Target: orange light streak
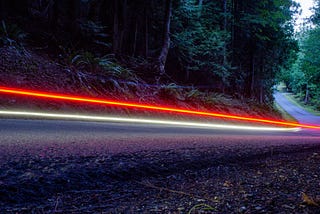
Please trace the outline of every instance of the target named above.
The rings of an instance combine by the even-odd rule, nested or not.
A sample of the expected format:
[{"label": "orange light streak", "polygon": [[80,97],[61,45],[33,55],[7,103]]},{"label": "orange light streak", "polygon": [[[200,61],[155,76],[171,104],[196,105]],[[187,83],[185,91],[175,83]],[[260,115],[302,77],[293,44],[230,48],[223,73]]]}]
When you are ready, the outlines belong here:
[{"label": "orange light streak", "polygon": [[192,110],[161,106],[140,104],[139,103],[135,103],[116,101],[103,99],[99,99],[87,97],[83,97],[61,94],[44,92],[27,90],[14,88],[0,87],[0,93],[15,95],[21,95],[31,97],[35,97],[52,99],[79,102],[99,104],[122,107],[135,108],[149,110],[153,110],[167,112],[180,113],[190,115],[207,116],[211,117],[229,119],[241,121],[254,122],[264,123],[268,124],[284,126],[297,127],[313,129],[319,129],[320,131],[320,126],[304,124],[294,123],[283,121],[272,120],[260,118],[246,117],[235,115],[222,114],[218,113]]}]

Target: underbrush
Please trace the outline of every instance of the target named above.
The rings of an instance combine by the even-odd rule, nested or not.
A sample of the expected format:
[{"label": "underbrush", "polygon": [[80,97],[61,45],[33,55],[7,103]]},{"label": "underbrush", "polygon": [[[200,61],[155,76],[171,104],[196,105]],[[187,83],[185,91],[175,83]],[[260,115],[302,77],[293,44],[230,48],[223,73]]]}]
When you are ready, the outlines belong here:
[{"label": "underbrush", "polygon": [[[153,75],[153,79],[147,80],[136,68],[147,69],[149,65],[145,62],[138,59],[124,59],[124,63],[120,62],[114,55],[97,56],[87,51],[76,51],[60,47],[61,49],[61,55],[57,58],[44,54],[32,49],[32,47],[25,48],[26,52],[22,52],[12,47],[15,45],[5,45],[0,49],[0,53],[3,57],[0,61],[0,83],[5,86],[72,94],[120,100],[150,104],[155,105],[179,107],[189,109],[258,117],[266,117],[278,119],[282,116],[270,106],[257,104],[254,100],[238,100],[226,95],[220,93],[208,91],[202,91],[194,87],[186,87],[171,83],[162,82]],[[1,105],[10,108],[17,106],[20,108],[23,106],[45,110],[49,109],[60,110],[76,108],[76,110],[91,109],[94,108],[52,101],[44,104],[36,100],[26,100],[20,101],[19,97],[10,98],[6,97],[1,99]],[[102,108],[97,108],[99,112],[119,112],[127,114],[131,114],[133,110],[120,109],[112,108],[108,109]],[[139,112],[134,110],[135,113]]]},{"label": "underbrush", "polygon": [[307,104],[306,102],[305,104],[304,95],[300,94],[287,94],[286,97],[294,103],[302,108],[315,115],[320,115],[320,101],[314,100],[310,100]]}]

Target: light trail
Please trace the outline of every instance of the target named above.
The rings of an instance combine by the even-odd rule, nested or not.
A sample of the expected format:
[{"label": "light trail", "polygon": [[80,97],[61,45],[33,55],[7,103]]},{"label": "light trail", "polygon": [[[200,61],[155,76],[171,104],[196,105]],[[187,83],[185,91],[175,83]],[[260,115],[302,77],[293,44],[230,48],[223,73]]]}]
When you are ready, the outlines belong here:
[{"label": "light trail", "polygon": [[167,125],[195,128],[212,129],[226,129],[237,130],[260,131],[270,131],[275,132],[273,131],[284,132],[296,132],[300,130],[299,128],[291,128],[269,127],[250,126],[232,125],[221,124],[205,123],[193,122],[181,121],[160,120],[152,119],[130,118],[121,117],[97,116],[87,115],[65,114],[52,113],[40,112],[16,111],[0,111],[0,115],[7,116],[25,117],[55,119],[63,119],[76,120],[89,121],[112,122],[130,123],[137,124],[137,123],[142,124]]},{"label": "light trail", "polygon": [[263,123],[282,126],[297,127],[312,129],[316,129],[320,130],[320,126],[305,124],[294,123],[285,121],[280,121],[261,118],[247,117],[236,115],[223,114],[212,112],[200,111],[184,109],[169,107],[143,104],[126,102],[111,100],[101,99],[86,97],[75,96],[63,94],[35,91],[13,88],[4,87],[0,87],[0,93],[6,94],[27,96],[28,97],[34,97],[51,99],[58,100],[62,100],[74,102],[90,103],[95,104],[114,106],[132,108],[149,110],[178,113],[189,115],[205,116],[243,121],[259,123]]}]

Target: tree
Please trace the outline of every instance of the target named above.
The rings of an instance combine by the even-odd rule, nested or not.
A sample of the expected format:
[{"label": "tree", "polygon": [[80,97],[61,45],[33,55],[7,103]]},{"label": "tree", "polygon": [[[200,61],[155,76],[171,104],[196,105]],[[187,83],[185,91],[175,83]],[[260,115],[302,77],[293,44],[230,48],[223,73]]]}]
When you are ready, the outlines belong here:
[{"label": "tree", "polygon": [[[3,18],[13,20],[25,20],[23,26],[31,26],[34,34],[48,36],[48,40],[56,46],[69,48],[90,50],[94,55],[101,56],[111,54],[115,56],[118,61],[129,64],[143,61],[142,69],[145,75],[154,77],[166,73],[166,78],[182,84],[205,85],[212,90],[229,94],[236,97],[255,99],[261,103],[272,101],[272,87],[275,81],[275,75],[286,67],[294,54],[296,47],[296,43],[293,37],[293,17],[297,5],[291,0],[225,0],[219,1],[197,0],[89,0],[68,0],[64,1],[52,0],[33,0],[23,1],[13,0],[11,1],[1,1]],[[316,24],[319,4],[319,0],[313,20]],[[157,70],[156,76],[152,70]]]},{"label": "tree", "polygon": [[174,58],[175,56],[185,71],[185,79],[190,82],[204,84],[212,84],[212,88],[221,88],[221,90],[227,85],[228,79],[228,64],[225,59],[228,57],[227,45],[230,37],[225,25],[221,25],[220,20],[225,21],[223,20],[229,16],[224,14],[223,4],[218,2],[202,1],[189,0],[187,1],[183,1],[175,6],[173,22],[173,30],[172,34],[173,40],[173,52],[175,52]]},{"label": "tree", "polygon": [[233,0],[234,14],[234,22],[232,43],[233,47],[233,65],[236,71],[240,71],[240,77],[243,81],[243,86],[239,90],[243,91],[242,93],[249,97],[259,100],[261,102],[272,100],[272,87],[274,83],[275,75],[286,62],[289,58],[290,52],[295,46],[295,42],[293,38],[293,27],[292,18],[295,11],[291,8],[296,5],[291,0],[274,0],[252,1],[254,0],[241,1]]},{"label": "tree", "polygon": [[172,6],[172,0],[166,0],[166,4],[165,9],[166,7],[165,14],[165,18],[163,36],[162,46],[160,55],[158,59],[159,63],[159,68],[160,74],[164,74],[165,72],[165,66],[169,50],[170,46],[170,28],[171,24]]},{"label": "tree", "polygon": [[306,28],[297,34],[299,40],[299,44],[300,50],[297,59],[291,63],[292,65],[288,68],[282,71],[282,75],[280,79],[281,80],[286,82],[289,88],[303,100],[306,104],[310,104],[320,109],[320,47],[320,27],[314,18],[317,14],[317,12],[320,8],[316,9],[315,7],[315,14],[310,21],[314,23],[316,27],[310,28]]}]

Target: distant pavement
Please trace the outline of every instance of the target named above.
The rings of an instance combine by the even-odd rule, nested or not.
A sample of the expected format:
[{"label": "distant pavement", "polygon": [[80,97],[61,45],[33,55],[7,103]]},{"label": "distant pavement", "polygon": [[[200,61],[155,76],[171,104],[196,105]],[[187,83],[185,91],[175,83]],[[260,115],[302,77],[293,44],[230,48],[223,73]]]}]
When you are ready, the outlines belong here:
[{"label": "distant pavement", "polygon": [[296,105],[287,99],[282,93],[278,92],[277,92],[274,94],[275,100],[282,108],[299,122],[299,123],[304,124],[320,125],[320,116],[318,116],[314,115],[300,107]]}]

